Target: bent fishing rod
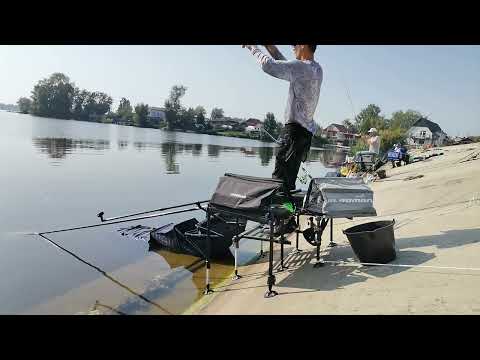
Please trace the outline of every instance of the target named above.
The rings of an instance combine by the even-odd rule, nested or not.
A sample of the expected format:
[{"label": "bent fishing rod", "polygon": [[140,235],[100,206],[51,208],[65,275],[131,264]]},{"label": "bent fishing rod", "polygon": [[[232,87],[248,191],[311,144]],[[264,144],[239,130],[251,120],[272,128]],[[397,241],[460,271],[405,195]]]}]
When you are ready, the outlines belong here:
[{"label": "bent fishing rod", "polygon": [[[124,289],[148,303],[162,310],[164,313],[171,314],[169,311],[130,288],[113,277],[99,267],[89,262],[78,255],[62,246],[45,235],[56,233],[104,226],[131,221],[168,215],[198,210],[205,210],[202,206],[202,204],[207,203],[209,200],[196,202],[178,205],[148,211],[140,212],[114,217],[107,219],[103,219],[104,212],[99,213],[97,216],[101,219],[102,223],[98,224],[75,227],[57,230],[34,233],[32,234],[39,236],[59,249],[65,252],[76,259],[97,271],[110,280]],[[158,211],[166,211],[158,214],[154,214],[145,216],[137,217],[129,219],[129,217],[151,213]],[[171,211],[167,211],[193,205],[198,206],[186,209]]]},{"label": "bent fishing rod", "polygon": [[[152,210],[114,217],[105,219],[103,210],[97,216],[101,218],[102,223],[68,228],[64,229],[55,230],[36,233],[33,233],[33,235],[42,235],[70,231],[92,228],[111,225],[121,223],[140,220],[181,213],[199,210],[205,210],[205,208],[201,205],[209,202],[209,200],[204,200],[206,201],[201,201],[190,203],[174,206]],[[142,216],[129,219],[129,218],[137,215],[146,214],[154,212],[162,211],[181,208],[189,206],[193,206],[186,209],[162,212],[161,213]],[[117,219],[123,219],[125,220],[120,220]],[[118,221],[112,221],[114,220],[118,220]],[[197,207],[193,207],[194,205]]]}]

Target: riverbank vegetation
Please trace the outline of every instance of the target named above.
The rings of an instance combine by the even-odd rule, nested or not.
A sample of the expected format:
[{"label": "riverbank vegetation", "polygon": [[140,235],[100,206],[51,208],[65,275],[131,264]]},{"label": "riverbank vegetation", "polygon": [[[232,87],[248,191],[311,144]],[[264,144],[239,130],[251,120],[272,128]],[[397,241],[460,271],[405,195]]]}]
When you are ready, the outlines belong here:
[{"label": "riverbank vegetation", "polygon": [[[121,98],[117,110],[112,110],[113,98],[106,93],[96,90],[81,89],[63,73],[54,73],[49,77],[38,81],[34,86],[30,98],[22,97],[17,101],[17,110],[22,113],[29,113],[36,116],[115,124],[180,131],[244,138],[254,138],[264,141],[273,141],[279,137],[283,124],[275,119],[274,114],[270,112],[266,114],[262,125],[266,132],[255,129],[247,132],[245,127],[227,126],[223,127],[213,125],[216,120],[226,118],[223,109],[219,107],[213,107],[208,120],[206,109],[200,105],[193,107],[186,107],[180,102],[188,89],[182,85],[176,85],[172,87],[168,98],[164,102],[162,110],[164,117],[152,116],[152,110],[157,109],[143,103],[133,104],[125,97]],[[343,124],[350,133],[365,135],[371,127],[377,128],[382,139],[381,144],[381,151],[385,151],[395,143],[405,140],[408,128],[423,115],[418,112],[411,110],[394,112],[390,120],[382,115],[380,107],[374,104],[370,104],[362,110],[353,120],[349,119],[344,120]],[[312,146],[322,147],[330,142],[319,132],[312,138]],[[351,153],[368,148],[365,139],[361,136],[351,148]]]},{"label": "riverbank vegetation", "polygon": [[[213,108],[210,115],[210,119],[206,118],[207,113],[204,106],[186,107],[180,102],[188,89],[182,85],[176,85],[172,87],[169,96],[165,101],[162,110],[164,118],[157,116],[151,116],[151,108],[148,104],[140,103],[133,106],[127,98],[123,97],[120,101],[116,111],[112,110],[113,98],[109,95],[100,91],[93,91],[79,88],[69,77],[62,73],[55,73],[48,77],[37,82],[32,90],[30,98],[22,97],[17,101],[16,110],[22,113],[42,117],[126,125],[147,128],[164,129],[174,131],[182,131],[245,138],[254,138],[265,141],[272,141],[267,135],[259,131],[248,133],[234,129],[215,129],[210,121],[224,117],[224,110],[218,107]],[[283,125],[275,120],[273,113],[267,113],[264,122],[264,127],[273,137],[278,137]]]},{"label": "riverbank vegetation", "polygon": [[370,104],[362,110],[355,118],[353,122],[349,119],[344,120],[343,124],[349,131],[362,135],[351,148],[349,154],[354,155],[357,151],[368,150],[368,145],[366,139],[367,132],[371,128],[376,128],[381,138],[380,151],[383,153],[387,151],[396,143],[400,143],[406,140],[408,130],[416,121],[422,117],[426,117],[419,112],[414,110],[400,111],[395,111],[390,119],[381,114],[381,108],[374,104]]}]

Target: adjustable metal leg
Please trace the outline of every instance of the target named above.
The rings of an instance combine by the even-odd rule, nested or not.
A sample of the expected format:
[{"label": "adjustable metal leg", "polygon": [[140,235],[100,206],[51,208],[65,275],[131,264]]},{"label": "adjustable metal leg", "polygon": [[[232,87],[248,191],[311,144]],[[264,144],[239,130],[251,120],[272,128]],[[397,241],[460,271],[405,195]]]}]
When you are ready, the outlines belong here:
[{"label": "adjustable metal leg", "polygon": [[265,293],[264,297],[267,298],[273,297],[279,294],[275,291],[271,289],[275,283],[275,277],[273,274],[273,235],[274,231],[273,220],[270,220],[270,242],[269,263],[269,273],[267,283],[268,287],[268,291]]},{"label": "adjustable metal leg", "polygon": [[284,265],[284,244],[285,238],[283,233],[282,232],[280,240],[281,244],[281,261],[280,270],[278,271],[284,271],[282,270],[288,269],[288,267]]},{"label": "adjustable metal leg", "polygon": [[239,242],[238,238],[235,237],[234,244],[234,261],[235,263],[233,280],[237,280],[241,278],[241,277],[238,273],[237,258],[237,254],[239,246]]},{"label": "adjustable metal leg", "polygon": [[210,263],[207,259],[206,264],[206,287],[204,291],[204,295],[208,295],[208,294],[213,292],[214,291],[210,288],[209,275],[210,267]]},{"label": "adjustable metal leg", "polygon": [[241,277],[238,273],[238,258],[239,240],[238,235],[240,231],[240,229],[239,220],[237,216],[236,221],[236,227],[237,233],[238,234],[233,237],[234,249],[234,273],[233,280],[237,280],[241,278]]},{"label": "adjustable metal leg", "polygon": [[320,260],[320,256],[321,236],[321,219],[317,217],[317,223],[315,235],[316,237],[316,262],[313,267],[316,268],[324,266],[324,263]]},{"label": "adjustable metal leg", "polygon": [[206,287],[203,294],[207,295],[213,291],[210,287],[209,275],[210,269],[210,260],[209,262],[210,256],[210,247],[211,245],[210,240],[211,242],[210,233],[210,213],[208,209],[207,212],[207,244],[206,265]]},{"label": "adjustable metal leg", "polygon": [[328,246],[330,247],[334,247],[337,246],[337,243],[333,242],[333,218],[330,218],[330,242]]},{"label": "adjustable metal leg", "polygon": [[293,253],[300,252],[303,250],[300,250],[298,246],[299,244],[299,234],[301,233],[300,228],[300,216],[298,213],[296,218],[297,220],[296,238],[296,246],[294,251],[293,252]]},{"label": "adjustable metal leg", "polygon": [[259,257],[261,258],[265,256],[264,252],[263,251],[263,241],[260,241],[261,248],[260,251]]}]

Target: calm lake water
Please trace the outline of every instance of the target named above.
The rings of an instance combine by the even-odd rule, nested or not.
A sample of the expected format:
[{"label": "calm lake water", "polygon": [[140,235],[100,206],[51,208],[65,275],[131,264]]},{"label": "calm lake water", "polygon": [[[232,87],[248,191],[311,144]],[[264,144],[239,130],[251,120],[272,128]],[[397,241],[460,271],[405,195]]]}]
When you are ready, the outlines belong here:
[{"label": "calm lake water", "polygon": [[[102,313],[150,314],[181,313],[201,295],[204,285],[204,267],[198,258],[149,249],[148,242],[121,235],[118,229],[136,225],[155,226],[196,217],[200,220],[205,216],[198,212],[49,235],[53,241],[106,272],[110,279],[38,236],[31,233],[99,223],[96,213],[103,211],[109,217],[201,200],[208,200],[215,188],[218,180],[225,172],[270,177],[274,166],[276,149],[274,144],[251,140],[75,121],[50,119],[0,111],[0,314],[70,314],[85,313],[95,308]],[[307,166],[313,176],[323,176],[330,164],[344,159],[343,153],[312,149]],[[232,268],[231,260],[212,265],[214,284],[224,279]],[[260,247],[258,242],[241,243],[241,262],[255,256]],[[302,189],[308,186],[297,183]]]}]

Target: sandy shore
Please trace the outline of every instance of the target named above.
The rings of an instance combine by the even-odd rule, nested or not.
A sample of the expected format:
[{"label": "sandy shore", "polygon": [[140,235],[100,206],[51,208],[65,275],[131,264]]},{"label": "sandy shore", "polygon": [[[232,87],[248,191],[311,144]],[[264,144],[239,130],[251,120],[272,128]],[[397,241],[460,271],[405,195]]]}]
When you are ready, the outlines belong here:
[{"label": "sandy shore", "polygon": [[[236,281],[227,280],[215,287],[215,293],[205,297],[188,310],[185,314],[471,314],[480,313],[480,160],[464,161],[469,155],[480,151],[480,143],[442,148],[444,155],[433,157],[425,161],[394,169],[387,165],[387,178],[371,184],[374,194],[374,205],[379,216],[373,218],[339,219],[334,222],[334,239],[340,246],[328,248],[328,231],[325,232],[322,248],[322,259],[332,261],[358,261],[355,256],[342,230],[357,224],[375,220],[395,219],[395,230],[397,257],[391,264],[417,265],[421,267],[396,267],[390,266],[374,267],[328,264],[321,268],[313,268],[315,249],[304,240],[300,241],[301,253],[292,253],[293,247],[287,247],[285,260],[290,269],[276,273],[276,290],[280,295],[269,299],[263,297],[266,287],[267,257],[251,265],[240,267],[240,273],[244,277]],[[275,247],[275,258],[279,258],[279,246]],[[422,175],[411,180],[405,179]]]}]

